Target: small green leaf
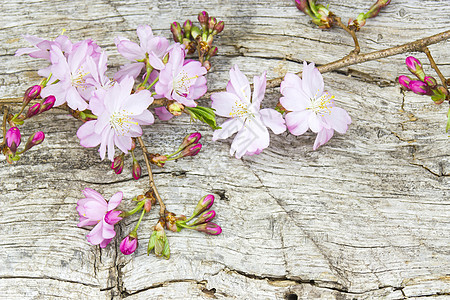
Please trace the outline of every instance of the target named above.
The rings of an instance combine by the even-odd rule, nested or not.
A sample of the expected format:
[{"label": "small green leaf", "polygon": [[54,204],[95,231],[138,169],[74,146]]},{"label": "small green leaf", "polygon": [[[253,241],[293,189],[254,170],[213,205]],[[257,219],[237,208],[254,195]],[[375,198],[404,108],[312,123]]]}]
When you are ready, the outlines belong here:
[{"label": "small green leaf", "polygon": [[216,117],[214,111],[214,109],[206,107],[198,106],[196,107],[185,107],[185,108],[189,113],[193,119],[196,119],[209,125],[213,130],[219,129],[222,127],[218,127],[216,121]]},{"label": "small green leaf", "polygon": [[447,133],[450,128],[450,108],[447,115],[448,115],[448,118],[446,127],[446,131]]},{"label": "small green leaf", "polygon": [[166,258],[167,259],[169,259],[170,255],[170,251],[169,244],[168,240],[166,239],[163,251],[162,252],[162,256]]}]

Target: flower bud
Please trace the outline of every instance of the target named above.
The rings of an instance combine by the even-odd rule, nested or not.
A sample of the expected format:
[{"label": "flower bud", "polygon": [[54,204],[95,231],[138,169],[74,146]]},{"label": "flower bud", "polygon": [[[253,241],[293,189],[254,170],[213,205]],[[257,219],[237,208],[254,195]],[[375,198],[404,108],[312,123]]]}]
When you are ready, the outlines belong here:
[{"label": "flower bud", "polygon": [[206,69],[208,72],[211,68],[212,67],[210,62],[208,61],[210,60],[205,60],[202,65],[202,66],[206,68]]},{"label": "flower bud", "polygon": [[432,89],[433,94],[434,94],[431,98],[435,103],[436,104],[441,104],[444,102],[448,95],[448,91],[445,87],[440,85],[441,86],[438,86],[434,89]]},{"label": "flower bud", "polygon": [[5,138],[6,140],[7,145],[11,151],[13,155],[14,156],[17,150],[17,149],[21,142],[21,135],[20,130],[16,127],[11,127],[6,134]]},{"label": "flower bud", "polygon": [[212,211],[207,211],[201,214],[190,226],[200,225],[201,224],[209,222],[215,218],[216,214],[214,210],[210,210]]},{"label": "flower bud", "polygon": [[137,160],[133,160],[132,174],[134,179],[137,180],[141,177],[141,168]]},{"label": "flower bud", "polygon": [[209,16],[207,12],[205,11],[201,11],[198,16],[198,20],[200,23],[204,32],[205,30],[206,32],[208,23]]},{"label": "flower bud", "polygon": [[186,147],[185,149],[181,151],[180,156],[179,154],[178,158],[189,156],[193,156],[197,155],[200,151],[202,147],[202,144],[198,143],[191,146]]},{"label": "flower bud", "polygon": [[150,238],[148,246],[147,253],[148,255],[153,249],[154,251],[156,256],[164,256],[167,260],[170,256],[170,254],[169,243],[162,224],[161,225],[161,221],[159,221],[155,227],[153,232]]},{"label": "flower bud", "polygon": [[31,118],[32,117],[40,113],[40,108],[41,104],[39,103],[37,103],[35,104],[29,108],[29,109],[25,117],[25,119]]},{"label": "flower bud", "polygon": [[216,55],[217,55],[218,51],[218,48],[216,46],[212,46],[208,52],[207,57],[208,55],[208,58],[212,57]]},{"label": "flower bud", "polygon": [[223,31],[224,27],[224,21],[219,21],[214,27],[214,29],[212,33],[214,35],[215,35]]},{"label": "flower bud", "polygon": [[177,42],[181,43],[183,38],[182,30],[180,24],[177,22],[173,22],[170,27],[171,33],[172,31],[174,41]]},{"label": "flower bud", "polygon": [[192,29],[193,24],[191,20],[186,20],[183,25],[184,35],[185,38],[190,39],[191,27]]},{"label": "flower bud", "polygon": [[308,4],[308,0],[295,0],[297,8],[303,12],[309,15],[311,14],[311,12]]},{"label": "flower bud", "polygon": [[192,217],[195,217],[201,213],[207,210],[213,205],[215,197],[213,195],[209,194],[205,196],[204,196],[198,203],[195,209],[194,210]]},{"label": "flower bud", "polygon": [[135,138],[132,138],[131,148],[130,151],[134,151],[136,146]]},{"label": "flower bud", "polygon": [[409,83],[410,83],[412,79],[407,76],[403,75],[402,75],[400,76],[399,76],[398,80],[400,84],[404,87],[409,90]]},{"label": "flower bud", "polygon": [[104,219],[107,224],[114,225],[123,219],[120,215],[122,214],[122,211],[118,210],[111,210],[113,211],[108,211],[105,216]]},{"label": "flower bud", "polygon": [[191,34],[193,38],[193,39],[197,39],[198,36],[201,36],[201,31],[199,27],[195,26],[194,25],[191,29]]},{"label": "flower bud", "polygon": [[53,107],[56,101],[56,99],[53,95],[49,95],[51,96],[46,97],[41,104],[39,113],[45,112]]},{"label": "flower bud", "polygon": [[424,72],[420,61],[414,57],[412,56],[410,56],[406,58],[405,62],[410,72],[416,76],[422,81],[423,81],[425,77],[425,73]]},{"label": "flower bud", "polygon": [[181,115],[183,110],[184,110],[184,106],[181,104],[177,102],[174,102],[168,105],[168,111],[175,116],[179,116]]},{"label": "flower bud", "polygon": [[144,204],[144,209],[147,213],[150,212],[152,206],[152,202],[151,199],[148,199]]},{"label": "flower bud", "polygon": [[23,100],[23,104],[26,105],[32,100],[37,98],[40,94],[41,90],[41,86],[39,85],[35,85],[33,86],[28,88],[24,94]]},{"label": "flower bud", "polygon": [[121,174],[122,170],[123,170],[124,162],[124,155],[123,153],[115,157],[111,164],[111,169],[113,169],[116,174]]},{"label": "flower bud", "polygon": [[219,235],[222,231],[221,227],[218,225],[212,222],[207,222],[209,223],[204,223],[196,226],[195,229],[195,230],[199,231],[212,235]]},{"label": "flower bud", "polygon": [[422,95],[431,95],[431,91],[430,88],[425,82],[414,80],[409,83],[409,86],[410,90],[417,94]]},{"label": "flower bud", "polygon": [[391,0],[377,0],[377,2],[373,5],[372,6],[367,13],[367,18],[372,18],[378,15],[378,14],[381,9],[389,4]]},{"label": "flower bud", "polygon": [[435,78],[430,76],[425,76],[424,81],[431,89],[435,88],[437,84],[437,82]]},{"label": "flower bud", "polygon": [[208,26],[209,30],[207,31],[210,33],[212,33],[213,29],[214,29],[216,24],[217,24],[217,19],[214,17],[209,17],[208,22]]},{"label": "flower bud", "polygon": [[180,150],[181,148],[185,148],[188,146],[198,142],[201,138],[202,137],[200,133],[199,132],[196,132],[189,134],[185,136],[181,145],[180,146]]},{"label": "flower bud", "polygon": [[24,152],[37,145],[41,143],[42,143],[45,138],[45,134],[41,131],[38,131],[28,138],[27,142],[25,146]]},{"label": "flower bud", "polygon": [[129,255],[135,252],[136,249],[138,245],[138,240],[136,235],[136,237],[132,237],[132,233],[130,233],[127,237],[123,239],[120,245],[120,251],[125,255]]},{"label": "flower bud", "polygon": [[167,156],[156,154],[158,155],[151,155],[149,156],[150,162],[151,163],[156,165],[160,167],[164,167],[165,163],[167,160],[168,159]]}]

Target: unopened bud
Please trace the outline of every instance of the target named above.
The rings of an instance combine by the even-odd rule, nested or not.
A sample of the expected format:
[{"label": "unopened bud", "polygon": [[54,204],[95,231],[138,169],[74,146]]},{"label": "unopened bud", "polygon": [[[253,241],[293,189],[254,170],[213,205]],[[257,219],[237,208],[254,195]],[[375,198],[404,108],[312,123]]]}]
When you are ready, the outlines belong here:
[{"label": "unopened bud", "polygon": [[147,213],[150,212],[150,211],[152,207],[152,203],[151,199],[148,199],[144,204],[144,209]]},{"label": "unopened bud", "polygon": [[437,84],[437,82],[435,78],[430,76],[425,76],[424,81],[431,89],[435,88]]},{"label": "unopened bud", "polygon": [[409,89],[415,93],[421,95],[431,95],[431,91],[430,88],[425,82],[419,81],[415,80],[417,81],[411,81],[409,84]]},{"label": "unopened bud", "polygon": [[297,8],[303,12],[309,15],[311,14],[308,3],[308,0],[295,0]]},{"label": "unopened bud", "polygon": [[214,30],[215,26],[217,23],[217,19],[214,17],[210,17],[208,20],[208,28],[209,28],[208,32],[210,33]]},{"label": "unopened bud", "polygon": [[195,26],[194,25],[191,29],[191,34],[193,38],[193,39],[197,39],[198,36],[201,36],[201,31],[199,27]]},{"label": "unopened bud", "polygon": [[40,103],[37,103],[30,107],[25,117],[25,119],[31,118],[32,117],[40,113],[40,109],[41,105]]},{"label": "unopened bud", "polygon": [[213,205],[214,201],[214,196],[210,194],[209,194],[205,196],[198,202],[198,203],[195,209],[194,210],[192,217],[195,217],[201,213],[207,210]]},{"label": "unopened bud", "polygon": [[40,113],[44,112],[52,108],[54,105],[56,101],[56,99],[53,95],[49,95],[51,96],[46,97],[43,101],[40,108]]},{"label": "unopened bud", "polygon": [[133,160],[132,173],[133,178],[136,180],[138,180],[141,176],[141,168],[137,160]]},{"label": "unopened bud", "polygon": [[123,170],[124,162],[124,154],[119,154],[121,155],[116,156],[112,162],[111,165],[111,169],[113,169],[116,174],[121,174],[122,170]]},{"label": "unopened bud", "polygon": [[410,56],[406,58],[405,62],[410,72],[416,76],[422,81],[424,80],[425,76],[425,74],[423,70],[421,62],[419,60],[412,56]]},{"label": "unopened bud", "polygon": [[377,16],[381,9],[389,4],[391,0],[378,0],[369,10],[366,15],[368,19],[369,18],[372,18],[376,16]]},{"label": "unopened bud", "polygon": [[208,52],[208,57],[212,57],[216,55],[217,55],[218,51],[218,47],[214,46],[212,46]]},{"label": "unopened bud", "polygon": [[45,138],[45,134],[41,131],[38,131],[29,137],[25,146],[24,152],[37,145],[43,142]]},{"label": "unopened bud", "polygon": [[133,231],[132,233],[122,240],[121,244],[120,245],[120,251],[125,255],[129,255],[133,253],[134,253],[137,248],[138,244],[137,233],[136,236],[131,236],[133,235]]},{"label": "unopened bud", "polygon": [[136,143],[135,138],[132,138],[131,148],[130,151],[134,151],[136,146]]},{"label": "unopened bud", "polygon": [[224,21],[219,21],[214,27],[214,29],[212,33],[214,35],[215,35],[223,31],[224,27]]},{"label": "unopened bud", "polygon": [[412,79],[407,76],[403,75],[401,75],[398,80],[400,84],[404,87],[409,90],[409,83],[410,83]]},{"label": "unopened bud", "polygon": [[215,218],[216,214],[214,210],[210,210],[212,211],[207,211],[201,214],[190,226],[200,225],[201,224],[209,222]]},{"label": "unopened bud", "polygon": [[214,39],[212,34],[211,34],[209,35],[208,35],[205,41],[206,41],[206,44],[210,47],[205,48],[208,49],[212,46],[213,40]]},{"label": "unopened bud", "polygon": [[207,29],[208,22],[209,16],[207,12],[205,11],[201,11],[198,16],[198,20],[200,23],[203,29],[203,31],[206,31]]},{"label": "unopened bud", "polygon": [[189,134],[184,137],[183,141],[180,146],[180,150],[182,148],[185,148],[190,145],[197,143],[201,138],[202,137],[200,133],[199,132],[196,132]]},{"label": "unopened bud", "polygon": [[206,69],[208,72],[211,68],[212,67],[210,62],[209,60],[205,60],[202,65],[202,66],[206,68]]},{"label": "unopened bud", "polygon": [[191,20],[186,20],[183,25],[184,35],[187,39],[190,39],[191,27],[192,29],[193,24]]},{"label": "unopened bud", "polygon": [[187,147],[180,153],[179,158],[189,156],[193,156],[197,155],[200,151],[202,147],[202,146],[200,143],[189,146]]},{"label": "unopened bud", "polygon": [[35,85],[33,86],[28,88],[24,94],[23,100],[23,104],[26,105],[32,100],[37,98],[40,94],[41,90],[41,86],[39,85]]},{"label": "unopened bud", "polygon": [[177,42],[181,43],[183,38],[183,36],[181,26],[178,22],[173,22],[170,27],[171,33],[172,31],[174,41]]},{"label": "unopened bud", "polygon": [[167,160],[168,159],[167,156],[156,154],[158,155],[150,155],[149,158],[151,163],[156,165],[160,167],[164,167],[165,163]]},{"label": "unopened bud", "polygon": [[174,102],[168,105],[168,111],[174,115],[175,116],[179,116],[181,115],[183,110],[184,110],[184,106],[181,104],[177,102]]},{"label": "unopened bud", "polygon": [[17,150],[17,149],[21,142],[21,135],[20,130],[16,127],[11,127],[6,134],[5,138],[6,140],[7,145],[11,151],[13,155],[14,156]]},{"label": "unopened bud", "polygon": [[443,86],[438,86],[434,89],[432,89],[433,94],[434,94],[431,98],[435,103],[436,104],[442,104],[445,100],[447,97],[449,93],[447,89]]},{"label": "unopened bud", "polygon": [[199,231],[212,235],[219,235],[222,231],[221,227],[218,225],[212,222],[207,222],[209,223],[204,223],[196,226],[195,229],[195,230]]}]

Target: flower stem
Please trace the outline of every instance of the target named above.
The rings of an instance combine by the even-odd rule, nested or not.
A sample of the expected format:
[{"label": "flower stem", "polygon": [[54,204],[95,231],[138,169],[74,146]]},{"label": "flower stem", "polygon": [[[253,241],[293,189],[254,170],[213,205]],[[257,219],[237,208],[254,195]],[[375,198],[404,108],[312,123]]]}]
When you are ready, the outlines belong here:
[{"label": "flower stem", "polygon": [[144,158],[146,163],[147,171],[148,169],[149,181],[150,187],[151,187],[160,206],[160,213],[159,211],[160,219],[164,220],[165,216],[166,209],[165,205],[160,196],[155,185],[152,171],[148,157],[149,153],[145,146],[141,137],[137,137],[137,139],[143,152],[144,152]]},{"label": "flower stem", "polygon": [[146,76],[144,80],[141,84],[138,85],[138,89],[140,87],[146,86],[145,85],[147,82],[149,78],[151,71],[152,73],[153,68],[149,63],[147,60],[146,65]]},{"label": "flower stem", "polygon": [[348,33],[352,36],[355,46],[354,50],[351,51],[349,55],[349,56],[354,55],[356,55],[360,53],[360,48],[359,44],[355,31],[350,29],[341,22],[341,18],[339,17],[333,16],[334,19],[341,28],[342,28]]},{"label": "flower stem", "polygon": [[431,66],[435,71],[439,77],[444,87],[447,88],[447,85],[446,80],[442,73],[441,73],[432,56],[430,51],[429,50],[426,46],[422,48],[422,51],[426,54],[428,59],[430,62]]},{"label": "flower stem", "polygon": [[177,222],[176,224],[184,228],[190,229],[194,229],[194,227],[190,226],[186,225],[188,224],[183,223],[179,223]]},{"label": "flower stem", "polygon": [[144,215],[146,211],[143,209],[140,217],[137,224],[136,225],[132,232],[136,233],[142,220]]},{"label": "flower stem", "polygon": [[8,107],[6,106],[4,106],[3,109],[3,119],[2,126],[3,138],[1,143],[0,144],[0,151],[1,149],[1,145],[2,147],[5,143],[6,145],[6,126],[7,118],[9,111]]},{"label": "flower stem", "polygon": [[137,206],[133,209],[129,211],[123,212],[121,215],[121,217],[126,217],[132,215],[141,210],[145,203],[145,201],[140,201]]},{"label": "flower stem", "polygon": [[152,87],[157,83],[159,79],[159,74],[157,77],[146,89],[148,89],[148,90]]}]

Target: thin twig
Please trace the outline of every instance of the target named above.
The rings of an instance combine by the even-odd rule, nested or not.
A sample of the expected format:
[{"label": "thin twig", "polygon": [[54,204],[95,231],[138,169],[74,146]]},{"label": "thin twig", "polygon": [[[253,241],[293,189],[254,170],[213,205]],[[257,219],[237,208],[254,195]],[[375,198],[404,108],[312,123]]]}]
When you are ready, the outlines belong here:
[{"label": "thin twig", "polygon": [[341,22],[341,18],[339,17],[334,16],[334,18],[338,25],[348,33],[352,36],[355,46],[354,50],[351,51],[349,55],[355,55],[360,53],[360,48],[359,44],[355,31],[348,28],[349,27],[345,25]]},{"label": "thin twig", "polygon": [[149,153],[145,146],[141,137],[137,137],[137,139],[144,154],[144,158],[146,163],[147,168],[149,177],[149,182],[150,186],[154,192],[156,198],[160,206],[160,210],[159,215],[160,215],[160,219],[164,220],[165,216],[166,209],[165,205],[160,196],[157,190],[153,177],[153,175],[148,156]]},{"label": "thin twig", "polygon": [[7,119],[9,112],[9,110],[7,106],[4,106],[3,109],[3,120],[2,125],[3,139],[1,143],[0,144],[0,151],[2,147],[6,142],[6,125]]},{"label": "thin twig", "polygon": [[435,70],[439,77],[444,87],[447,88],[447,85],[446,80],[442,73],[441,73],[432,56],[430,51],[429,51],[428,47],[424,46],[422,50],[426,54],[429,61],[430,61],[431,67]]}]

